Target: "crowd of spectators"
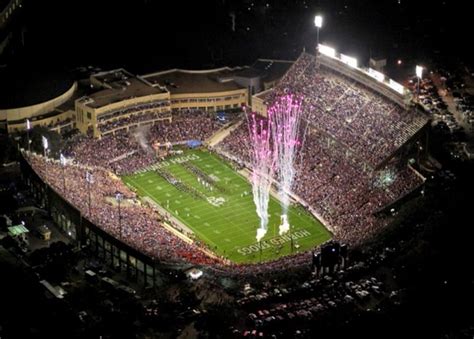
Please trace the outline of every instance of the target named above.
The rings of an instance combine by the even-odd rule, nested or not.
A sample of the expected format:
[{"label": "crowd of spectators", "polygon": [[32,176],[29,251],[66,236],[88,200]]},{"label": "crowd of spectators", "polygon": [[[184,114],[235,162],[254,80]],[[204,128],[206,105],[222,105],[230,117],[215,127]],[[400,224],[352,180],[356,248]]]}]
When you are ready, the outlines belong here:
[{"label": "crowd of spectators", "polygon": [[413,110],[407,110],[387,100],[360,84],[355,85],[354,81],[342,75],[327,69],[322,66],[316,67],[315,57],[304,52],[290,69],[274,92],[273,97],[285,91],[289,91],[304,97],[302,107],[305,117],[313,127],[330,136],[351,150],[373,167],[376,167],[415,134],[428,121],[425,116]]},{"label": "crowd of spectators", "polygon": [[102,114],[98,118],[99,123],[113,118],[119,118],[120,116],[127,115],[139,112],[142,113],[156,112],[156,109],[169,106],[169,101],[161,100],[162,101],[157,101],[146,103],[141,104],[119,109]]},{"label": "crowd of spectators", "polygon": [[[299,151],[296,160],[296,177],[293,192],[309,205],[312,210],[331,226],[337,237],[343,241],[352,243],[362,241],[378,229],[382,224],[373,214],[418,187],[423,181],[410,167],[404,166],[400,168],[397,162],[391,163],[381,170],[373,170],[369,167],[364,167],[362,162],[356,157],[350,156],[344,147],[335,142],[330,142],[320,133],[313,131],[306,134],[303,147]],[[250,154],[247,125],[243,123],[240,127],[232,132],[219,146],[220,150],[237,158],[248,164],[250,160]]]},{"label": "crowd of spectators", "polygon": [[122,128],[129,129],[136,126],[143,124],[147,124],[152,123],[156,121],[166,119],[171,117],[171,114],[168,112],[146,112],[144,113],[131,115],[117,119],[111,120],[107,120],[99,124],[99,129],[103,136],[114,131],[114,132]]},{"label": "crowd of spectators", "polygon": [[[198,264],[217,264],[222,260],[210,257],[194,244],[190,244],[175,236],[163,226],[163,217],[150,207],[142,204],[136,199],[136,194],[129,189],[121,180],[110,172],[96,167],[92,168],[86,166],[74,164],[68,164],[63,168],[59,161],[50,159],[35,155],[30,155],[26,158],[37,174],[49,185],[58,192],[70,203],[80,210],[84,216],[103,230],[132,247],[154,258],[170,262],[188,262]],[[115,200],[115,192],[121,192],[124,199],[121,204],[120,215]],[[93,182],[91,185],[86,179],[86,172],[91,173]],[[89,193],[91,203],[89,204]]]},{"label": "crowd of spectators", "polygon": [[[67,156],[73,158],[77,163],[106,168],[111,170],[117,174],[128,174],[150,165],[157,161],[154,152],[150,152],[150,146],[156,143],[162,144],[193,140],[206,140],[221,127],[214,115],[205,112],[192,110],[173,113],[172,120],[157,121],[154,125],[140,132],[141,141],[137,139],[137,134],[133,131],[120,130],[113,135],[106,135],[100,139],[79,135],[70,140],[65,152]],[[144,148],[141,144],[145,140],[148,148]],[[141,115],[131,119],[136,123],[135,119],[140,119]],[[126,120],[131,124],[131,120],[127,118],[118,121]],[[144,115],[144,119],[149,117]]]},{"label": "crowd of spectators", "polygon": [[[424,181],[413,169],[403,164],[398,163],[396,158],[378,170],[374,170],[426,123],[425,117],[404,109],[359,85],[357,87],[348,79],[327,70],[322,67],[316,68],[314,57],[304,52],[268,98],[270,104],[276,96],[288,91],[303,96],[304,100],[302,107],[305,121],[301,130],[301,137],[304,143],[296,162],[297,171],[294,192],[323,220],[330,225],[337,238],[350,243],[362,241],[382,226],[383,222],[375,217],[374,213],[410,192]],[[248,126],[245,121],[240,127],[232,132],[219,146],[221,151],[248,164],[250,163],[250,142],[248,136]]]}]

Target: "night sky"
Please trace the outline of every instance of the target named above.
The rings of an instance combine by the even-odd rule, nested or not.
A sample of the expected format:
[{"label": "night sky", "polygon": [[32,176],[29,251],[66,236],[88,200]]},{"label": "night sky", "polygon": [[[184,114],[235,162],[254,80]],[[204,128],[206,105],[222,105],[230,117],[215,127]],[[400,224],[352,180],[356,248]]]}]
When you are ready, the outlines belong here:
[{"label": "night sky", "polygon": [[[35,63],[49,68],[62,67],[72,67],[91,64],[105,68],[123,66],[138,73],[171,67],[192,68],[202,68],[226,65],[248,64],[259,57],[270,58],[293,59],[298,55],[303,47],[313,48],[316,36],[313,20],[316,11],[324,14],[324,26],[321,32],[321,41],[330,44],[338,50],[367,61],[370,55],[379,55],[395,59],[399,57],[428,60],[440,55],[459,57],[469,60],[468,48],[458,40],[468,30],[469,12],[465,1],[449,1],[365,0],[353,1],[331,0],[312,1],[308,0],[283,1],[259,0],[162,1],[154,0],[96,1],[92,0],[44,1],[26,0],[24,19],[26,28],[25,41],[26,47],[16,59],[17,63]],[[232,14],[235,14],[235,30],[232,30]]]}]

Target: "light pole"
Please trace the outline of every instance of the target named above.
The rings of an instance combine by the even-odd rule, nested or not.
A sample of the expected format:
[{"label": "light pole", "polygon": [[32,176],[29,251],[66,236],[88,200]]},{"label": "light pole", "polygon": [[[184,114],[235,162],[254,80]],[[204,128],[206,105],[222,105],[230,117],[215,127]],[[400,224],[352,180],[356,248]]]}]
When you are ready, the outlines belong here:
[{"label": "light pole", "polygon": [[48,148],[48,141],[46,137],[42,136],[42,141],[44,153],[44,157],[46,158],[46,156]]},{"label": "light pole", "polygon": [[315,26],[317,30],[316,50],[316,56],[318,55],[319,51],[319,31],[322,26],[322,23],[323,19],[321,15],[316,15],[314,21]]},{"label": "light pole", "polygon": [[417,83],[417,103],[419,100],[420,82],[421,77],[422,79],[423,67],[421,66],[416,65],[416,69]]},{"label": "light pole", "polygon": [[86,180],[88,184],[88,203],[89,217],[91,217],[91,190],[90,186],[92,182],[93,184],[93,178],[92,173],[91,173],[88,171],[86,171]]},{"label": "light pole", "polygon": [[116,192],[116,193],[115,197],[118,204],[119,222],[119,229],[120,239],[122,239],[122,233],[121,216],[121,212],[120,205],[123,198],[123,196],[121,192]]},{"label": "light pole", "polygon": [[31,128],[31,124],[29,120],[30,119],[26,119],[26,125],[27,135],[28,151],[30,154],[30,135],[29,131]]},{"label": "light pole", "polygon": [[66,190],[66,184],[65,171],[66,159],[62,153],[60,153],[60,163],[62,168],[63,184],[63,188],[65,192]]}]

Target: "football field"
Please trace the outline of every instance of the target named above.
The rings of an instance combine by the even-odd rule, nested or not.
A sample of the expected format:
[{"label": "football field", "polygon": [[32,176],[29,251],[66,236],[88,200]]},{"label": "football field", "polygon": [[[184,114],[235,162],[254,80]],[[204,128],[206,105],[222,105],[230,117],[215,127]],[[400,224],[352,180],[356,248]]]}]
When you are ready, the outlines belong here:
[{"label": "football field", "polygon": [[288,214],[291,227],[292,241],[289,235],[278,236],[278,228],[280,221],[281,207],[276,197],[271,197],[269,205],[269,222],[268,231],[260,246],[256,241],[256,232],[259,222],[252,196],[252,188],[247,179],[236,171],[226,162],[216,155],[200,148],[199,150],[186,150],[181,154],[172,156],[141,173],[122,177],[124,182],[135,189],[140,195],[149,197],[192,230],[198,239],[206,244],[212,251],[237,263],[246,263],[272,260],[276,258],[309,249],[330,239],[331,235],[319,221],[299,206],[292,206]]}]

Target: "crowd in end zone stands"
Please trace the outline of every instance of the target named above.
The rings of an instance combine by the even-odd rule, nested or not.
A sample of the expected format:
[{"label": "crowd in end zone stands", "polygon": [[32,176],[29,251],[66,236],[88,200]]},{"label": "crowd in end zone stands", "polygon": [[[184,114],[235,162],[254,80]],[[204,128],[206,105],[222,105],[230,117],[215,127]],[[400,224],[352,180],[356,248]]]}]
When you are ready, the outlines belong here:
[{"label": "crowd in end zone stands", "polygon": [[[409,113],[381,98],[368,90],[353,85],[350,80],[320,68],[317,72],[312,57],[303,53],[268,99],[286,91],[303,94],[305,99],[303,109],[311,127],[306,130],[304,143],[297,160],[297,172],[294,190],[333,230],[337,239],[353,243],[363,240],[381,226],[381,222],[374,217],[374,212],[404,195],[421,183],[421,179],[407,166],[399,167],[397,163],[390,163],[381,170],[373,169],[421,127],[425,120],[421,117]],[[28,156],[28,160],[37,173],[94,223],[115,237],[120,237],[118,210],[114,204],[114,193],[121,190],[127,200],[122,209],[122,239],[131,246],[154,257],[169,260],[178,260],[182,258],[193,263],[212,264],[219,269],[221,260],[208,257],[194,245],[188,244],[173,235],[162,226],[162,218],[151,207],[140,205],[135,196],[113,173],[120,175],[137,171],[157,161],[156,155],[140,145],[133,133],[123,129],[112,135],[108,135],[99,140],[77,135],[70,141],[65,155],[74,160],[64,168],[66,180],[66,191],[62,179],[62,168],[58,162],[33,155]],[[173,121],[157,121],[144,132],[149,146],[156,142],[161,144],[179,142],[193,139],[206,140],[221,127],[215,118],[205,112],[188,111],[173,113]],[[245,163],[249,162],[249,142],[247,126],[245,122],[219,144],[218,148]],[[238,273],[266,271],[295,265],[310,260],[311,254],[307,252],[260,265],[233,265],[234,272]],[[92,171],[95,185],[88,185],[85,176],[86,170]],[[88,208],[88,195],[90,187],[92,196],[91,213]]]},{"label": "crowd in end zone stands", "polygon": [[[75,137],[69,144],[66,151],[66,155],[75,159],[78,163],[108,168],[118,174],[124,174],[134,172],[151,164],[156,162],[156,158],[152,152],[147,152],[139,143],[133,132],[129,132],[125,130],[121,130],[112,135],[108,135],[100,139],[100,140],[80,135]],[[152,126],[143,130],[142,131],[149,146],[156,142],[160,143],[185,141],[194,139],[201,140],[206,140],[221,127],[216,120],[211,114],[200,111],[182,111],[173,113],[172,123],[167,120],[159,121],[155,121]],[[128,155],[121,160],[114,161],[117,157]]]}]

